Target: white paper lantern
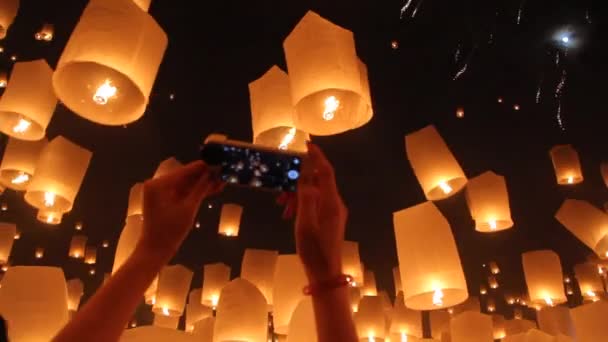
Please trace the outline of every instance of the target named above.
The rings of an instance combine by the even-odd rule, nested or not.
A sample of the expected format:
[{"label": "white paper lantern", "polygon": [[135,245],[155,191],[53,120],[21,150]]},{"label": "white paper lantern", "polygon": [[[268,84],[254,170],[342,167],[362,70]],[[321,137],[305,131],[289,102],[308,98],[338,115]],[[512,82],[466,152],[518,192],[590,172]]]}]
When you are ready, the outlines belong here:
[{"label": "white paper lantern", "polygon": [[555,252],[548,250],[538,250],[540,251],[527,252],[522,254],[522,258],[523,268],[531,304],[538,306],[552,306],[566,302],[567,299],[565,295],[562,281],[563,273],[559,257]]},{"label": "white paper lantern", "polygon": [[494,340],[492,318],[490,316],[476,312],[469,311],[460,314],[454,317],[450,320],[450,334],[452,342],[490,342]]},{"label": "white paper lantern", "polygon": [[222,263],[216,263],[214,264],[210,264],[204,265],[203,274],[203,283],[201,303],[209,307],[216,307],[219,301],[221,294],[221,292],[225,285],[230,282],[230,274],[231,270],[230,267]]},{"label": "white paper lantern", "polygon": [[26,141],[13,138],[9,138],[0,166],[0,182],[7,187],[16,191],[25,191],[31,180],[34,175],[37,162],[41,152],[48,142],[45,138],[38,141]]},{"label": "white paper lantern", "polygon": [[293,254],[278,256],[274,277],[273,308],[273,313],[275,332],[279,334],[287,335],[289,322],[294,311],[299,302],[304,298],[302,290],[308,283],[304,268],[298,255]]},{"label": "white paper lantern", "polygon": [[511,218],[509,200],[506,183],[504,177],[489,171],[469,180],[466,187],[466,198],[472,216],[475,222],[475,230],[482,232],[495,232],[511,228],[514,224]]},{"label": "white paper lantern", "polygon": [[376,282],[375,274],[373,271],[369,270],[364,270],[364,283],[362,289],[362,295],[365,296],[377,296],[378,294]]},{"label": "white paper lantern", "polygon": [[67,281],[68,309],[70,312],[74,312],[78,311],[81,299],[84,293],[84,286],[83,282],[79,279],[72,279]]},{"label": "white paper lantern", "polygon": [[570,145],[559,145],[552,148],[550,152],[554,168],[558,185],[568,185],[579,184],[584,180],[577,151]]},{"label": "white paper lantern", "polygon": [[0,265],[4,265],[4,264],[8,263],[17,230],[15,224],[9,223],[0,222]]},{"label": "white paper lantern", "polygon": [[560,334],[568,336],[575,337],[576,335],[569,308],[564,306],[558,306],[554,307],[546,307],[536,312],[539,329],[544,332],[555,336]]},{"label": "white paper lantern", "polygon": [[317,342],[317,330],[313,306],[311,298],[303,298],[297,306],[292,315],[289,325],[287,337],[287,342]]},{"label": "white paper lantern", "polygon": [[405,305],[403,298],[403,293],[399,293],[395,299],[393,315],[390,327],[390,332],[410,337],[423,338],[422,319],[422,313],[419,311],[408,309]]},{"label": "white paper lantern", "polygon": [[245,249],[241,267],[241,278],[247,280],[256,286],[264,296],[271,309],[273,301],[272,295],[274,283],[274,276],[276,264],[278,256],[278,251],[253,249]]},{"label": "white paper lantern", "polygon": [[18,12],[19,7],[20,3],[20,0],[3,0],[0,3],[0,41],[6,37],[7,32]]},{"label": "white paper lantern", "polygon": [[571,315],[577,337],[577,342],[591,342],[608,341],[608,330],[606,324],[606,317],[608,317],[608,302],[604,301],[598,301],[598,302],[587,304],[571,309]]},{"label": "white paper lantern", "polygon": [[574,271],[581,293],[583,297],[586,301],[595,301],[599,300],[602,295],[604,291],[604,287],[602,279],[598,271],[598,267],[596,264],[588,263],[580,264],[574,266]]},{"label": "white paper lantern", "polygon": [[384,315],[384,311],[380,297],[376,296],[364,296],[360,302],[358,311],[354,317],[358,336],[361,339],[384,339],[386,330],[386,323]]},{"label": "white paper lantern", "polygon": [[590,248],[601,258],[608,259],[608,215],[586,201],[566,199],[554,217],[582,242]]},{"label": "white paper lantern", "polygon": [[155,303],[153,307],[153,312],[157,315],[162,315],[172,317],[180,317],[183,313],[185,308],[186,300],[190,287],[193,275],[192,271],[182,265],[164,266],[160,272],[159,277]]},{"label": "white paper lantern", "polygon": [[[120,338],[120,342],[164,342],[168,341],[175,342],[212,342],[197,339],[196,337],[191,334],[171,328],[167,328],[156,326],[143,326],[132,329],[128,329],[124,331]],[[168,317],[160,316],[164,319]]]}]

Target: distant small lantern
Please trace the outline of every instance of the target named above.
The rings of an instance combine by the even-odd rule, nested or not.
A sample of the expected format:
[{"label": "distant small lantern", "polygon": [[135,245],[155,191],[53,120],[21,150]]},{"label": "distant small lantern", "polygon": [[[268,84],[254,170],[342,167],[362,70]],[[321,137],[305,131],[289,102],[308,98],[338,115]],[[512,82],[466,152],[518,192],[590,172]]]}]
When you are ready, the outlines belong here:
[{"label": "distant small lantern", "polygon": [[8,78],[6,72],[0,72],[0,88],[6,88],[6,87],[8,83]]},{"label": "distant small lantern", "polygon": [[505,319],[502,315],[494,314],[493,316],[492,314],[493,334],[493,339],[496,340],[500,340],[505,338],[506,336]]},{"label": "distant small lantern", "polygon": [[251,108],[253,135],[253,139],[255,144],[282,150],[307,151],[306,142],[309,138],[308,134],[297,129],[294,122],[294,108],[291,99],[289,76],[277,66],[274,66],[259,79],[249,84],[250,104]]},{"label": "distant small lantern", "polygon": [[524,273],[531,304],[535,306],[554,306],[563,303],[567,301],[564,291],[562,280],[563,273],[559,257],[555,252],[548,250],[542,250],[538,251],[528,252],[522,254],[522,260]]},{"label": "distant small lantern", "polygon": [[391,48],[395,50],[399,48],[399,42],[397,40],[393,40],[392,42],[391,40]]},{"label": "distant small lantern", "polygon": [[55,226],[61,224],[63,216],[63,214],[58,212],[51,211],[45,210],[41,210],[39,209],[37,213],[37,220],[47,225]]},{"label": "distant small lantern", "polygon": [[85,254],[84,261],[85,264],[92,265],[96,264],[97,258],[97,248],[93,246],[87,246],[85,250]]},{"label": "distant small lantern", "polygon": [[79,221],[80,222],[76,222],[74,228],[75,226],[75,230],[80,231],[82,231],[83,227],[83,223]]},{"label": "distant small lantern", "polygon": [[596,301],[600,300],[604,291],[604,287],[602,279],[598,271],[597,265],[589,263],[582,264],[574,265],[574,270],[577,281],[579,285],[580,291],[585,301]]},{"label": "distant small lantern", "polygon": [[472,216],[475,222],[475,230],[482,232],[494,232],[512,228],[514,223],[511,216],[508,193],[505,178],[490,171],[484,173],[479,176],[469,180],[466,189],[466,199]]},{"label": "distant small lantern", "polygon": [[496,311],[496,304],[494,299],[490,297],[489,296],[486,300],[486,309],[488,313],[492,313]]},{"label": "distant small lantern", "polygon": [[363,271],[361,267],[361,263],[359,251],[359,243],[352,241],[343,241],[342,248],[342,269],[344,273],[348,275],[352,278],[351,285],[354,286],[362,286],[364,282]]},{"label": "distant small lantern", "polygon": [[113,267],[112,268],[112,274],[114,274],[131,255],[137,244],[141,236],[143,228],[143,221],[138,218],[127,218],[126,222],[120,235],[116,248]]},{"label": "distant small lantern", "polygon": [[19,7],[20,3],[20,0],[3,0],[0,4],[0,40],[4,39],[6,36],[9,28],[13,22],[18,12]]},{"label": "distant small lantern", "polygon": [[36,40],[41,41],[49,42],[53,40],[54,36],[54,25],[52,24],[44,24],[40,29],[38,32],[36,32],[34,36]]},{"label": "distant small lantern", "polygon": [[566,293],[568,296],[572,296],[574,293],[573,289],[572,284],[566,284]]},{"label": "distant small lantern", "polygon": [[488,284],[491,289],[497,289],[499,286],[499,284],[496,277],[492,275],[488,277]]},{"label": "distant small lantern", "polygon": [[201,302],[203,305],[214,308],[217,306],[223,287],[230,282],[230,278],[231,268],[223,263],[217,263],[211,264],[204,265],[203,272],[203,282]]},{"label": "distant small lantern", "polygon": [[48,142],[45,138],[38,141],[26,141],[13,138],[9,138],[0,166],[0,181],[7,187],[16,191],[25,191],[31,180],[34,174],[37,163],[41,152]]},{"label": "distant small lantern", "polygon": [[173,317],[180,317],[184,312],[186,301],[190,288],[193,275],[192,271],[181,265],[164,266],[159,275],[158,286],[157,288],[156,301],[152,309],[155,314]]},{"label": "distant small lantern", "polygon": [[401,292],[403,291],[399,266],[397,266],[392,269],[394,283],[395,292],[395,296],[396,296]]},{"label": "distant small lantern", "polygon": [[433,310],[444,309],[464,302],[468,297],[467,286],[459,256],[449,223],[432,202],[428,202],[394,213],[393,220],[400,268],[404,292],[405,305],[409,308],[417,310]]},{"label": "distant small lantern", "polygon": [[2,203],[0,206],[0,210],[3,211],[7,211],[8,209],[8,204],[6,203]]},{"label": "distant small lantern", "polygon": [[104,240],[102,243],[102,247],[104,248],[108,248],[110,244],[108,240]]},{"label": "distant small lantern", "polygon": [[17,139],[37,141],[45,137],[47,127],[55,110],[57,99],[53,91],[51,83],[52,70],[45,60],[37,60],[33,61],[16,63],[13,69],[9,83],[0,101],[0,131]]},{"label": "distant small lantern", "polygon": [[9,223],[0,222],[0,265],[4,265],[8,263],[14,241],[14,237],[17,231],[15,224]]},{"label": "distant small lantern", "polygon": [[358,336],[360,340],[366,338],[370,340],[381,339],[382,341],[385,337],[386,330],[386,323],[381,299],[377,296],[364,296],[359,303],[359,309],[354,318]]},{"label": "distant small lantern", "polygon": [[310,10],[301,20],[283,43],[291,87],[291,97],[295,107],[295,126],[314,135],[333,135],[357,128],[371,120],[373,113],[366,67],[357,57],[353,33],[326,20]]},{"label": "distant small lantern", "polygon": [[64,213],[71,211],[74,201],[82,183],[90,162],[93,153],[75,144],[61,136],[59,136],[50,141],[42,151],[36,167],[35,174],[25,194],[25,200],[31,205],[39,209],[48,210]]},{"label": "distant small lantern", "polygon": [[500,273],[500,269],[497,263],[493,261],[489,263],[490,272],[495,275],[498,275]]},{"label": "distant small lantern", "polygon": [[44,256],[44,248],[38,247],[40,248],[36,248],[35,253],[35,258],[38,259],[42,259]]},{"label": "distant small lantern", "polygon": [[519,111],[520,109],[520,105],[516,104],[513,106],[513,108],[515,111]]},{"label": "distant small lantern", "polygon": [[[535,313],[540,330],[554,336],[561,335],[574,337],[576,333],[575,334],[573,323],[571,318],[570,309],[566,306],[558,306],[554,307],[545,307]],[[560,340],[556,342],[562,341]]]},{"label": "distant small lantern", "polygon": [[96,272],[95,268],[90,268],[89,271],[89,275],[93,276],[97,273]]},{"label": "distant small lantern", "polygon": [[72,238],[70,246],[69,255],[72,258],[79,259],[84,258],[85,254],[86,247],[87,237],[83,235],[76,235],[72,237]]},{"label": "distant small lantern", "polygon": [[402,336],[419,338],[423,337],[422,312],[409,309],[405,306],[402,293],[399,293],[395,299],[393,315],[390,324],[390,330],[391,334],[398,334]]},{"label": "distant small lantern", "polygon": [[577,151],[570,145],[558,145],[551,149],[550,154],[552,161],[558,185],[572,185],[581,183],[584,180]]},{"label": "distant small lantern", "polygon": [[136,217],[143,218],[143,183],[137,183],[131,187],[129,195],[127,214],[127,217]]},{"label": "distant small lantern", "polygon": [[466,176],[444,141],[437,131],[434,126],[429,126],[421,130],[407,135],[405,139],[406,149],[408,159],[421,186],[427,199],[430,200],[440,200],[451,196],[463,189],[467,182]]},{"label": "distant small lantern", "polygon": [[278,251],[254,249],[246,249],[243,256],[241,267],[241,277],[256,286],[264,296],[271,309],[273,301],[272,295],[274,284],[274,274],[278,257]]},{"label": "distant small lantern", "polygon": [[486,295],[487,293],[487,288],[486,286],[482,284],[481,286],[480,284],[480,294],[482,295]]},{"label": "distant small lantern", "polygon": [[14,236],[14,240],[19,240],[21,237],[21,232],[18,230],[17,230]]},{"label": "distant small lantern", "polygon": [[166,34],[150,15],[133,1],[109,0],[92,0],[87,5],[62,54],[53,77],[53,85],[59,99],[75,113],[89,120],[104,125],[119,126],[136,121],[143,115],[149,101],[149,97],[168,42]]},{"label": "distant small lantern", "polygon": [[73,313],[77,311],[79,307],[81,299],[84,293],[84,287],[83,282],[79,279],[74,279],[67,281],[68,301],[68,310]]},{"label": "distant small lantern", "polygon": [[463,312],[469,311],[480,312],[481,308],[481,304],[479,298],[474,296],[470,296],[466,301],[460,304],[453,307],[453,315],[457,315]]},{"label": "distant small lantern", "polygon": [[243,207],[239,205],[233,204],[224,204],[222,207],[220,220],[218,230],[218,234],[228,237],[234,237],[238,236],[240,227],[241,218]]},{"label": "distant small lantern", "polygon": [[465,113],[464,108],[460,107],[458,109],[457,107],[456,113],[456,117],[459,118],[459,119],[464,118]]},{"label": "distant small lantern", "polygon": [[365,269],[363,279],[364,277],[364,282],[362,288],[362,295],[365,296],[377,296],[378,294],[375,273],[370,270],[366,270]]},{"label": "distant small lantern", "polygon": [[292,254],[287,255],[279,255],[275,271],[274,281],[273,304],[273,311],[274,327],[275,333],[284,335],[288,333],[287,329],[292,315],[299,302],[305,297],[302,290],[308,283],[304,268],[298,255]]},{"label": "distant small lantern", "polygon": [[597,208],[585,201],[580,200],[566,199],[554,217],[582,242],[595,252],[601,259],[608,259],[608,214]]},{"label": "distant small lantern", "polygon": [[485,342],[494,340],[494,334],[492,317],[478,312],[473,312],[469,311],[460,314],[454,317],[450,321],[450,333],[452,342]]}]

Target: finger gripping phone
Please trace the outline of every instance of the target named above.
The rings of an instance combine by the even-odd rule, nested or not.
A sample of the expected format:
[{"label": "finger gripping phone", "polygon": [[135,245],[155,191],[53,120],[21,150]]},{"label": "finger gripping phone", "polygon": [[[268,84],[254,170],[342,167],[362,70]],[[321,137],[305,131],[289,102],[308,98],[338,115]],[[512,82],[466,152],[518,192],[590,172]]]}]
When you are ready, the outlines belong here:
[{"label": "finger gripping phone", "polygon": [[218,170],[221,180],[230,184],[283,192],[295,192],[296,190],[304,154],[279,150],[228,139],[224,136],[212,135],[206,139],[201,151],[201,159],[208,165]]}]

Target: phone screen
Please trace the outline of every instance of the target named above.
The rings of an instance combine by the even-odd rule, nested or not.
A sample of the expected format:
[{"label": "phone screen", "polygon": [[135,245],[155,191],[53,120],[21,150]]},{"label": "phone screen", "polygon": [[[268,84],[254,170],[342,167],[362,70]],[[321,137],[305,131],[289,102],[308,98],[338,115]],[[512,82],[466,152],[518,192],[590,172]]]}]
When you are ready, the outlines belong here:
[{"label": "phone screen", "polygon": [[253,146],[242,146],[212,142],[204,145],[201,151],[201,157],[208,165],[220,167],[220,178],[227,183],[287,192],[295,192],[300,175],[302,156],[275,151],[270,151],[262,149],[257,149]]}]

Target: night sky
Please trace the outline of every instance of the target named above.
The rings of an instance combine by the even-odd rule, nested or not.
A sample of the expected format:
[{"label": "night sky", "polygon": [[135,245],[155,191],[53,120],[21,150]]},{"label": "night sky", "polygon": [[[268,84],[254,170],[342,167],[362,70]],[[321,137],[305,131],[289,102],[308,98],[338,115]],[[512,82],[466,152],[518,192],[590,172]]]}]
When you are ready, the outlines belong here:
[{"label": "night sky", "polygon": [[[115,246],[124,223],[129,189],[134,183],[151,177],[160,161],[172,156],[186,163],[196,159],[201,141],[210,133],[221,132],[239,140],[252,140],[248,85],[276,63],[285,69],[282,42],[308,9],[354,32],[359,56],[368,66],[375,115],[371,122],[359,129],[334,136],[314,138],[335,165],[338,183],[350,212],[346,239],[359,241],[362,261],[377,274],[379,288],[393,292],[392,269],[397,263],[391,213],[426,201],[406,157],[403,136],[434,123],[470,179],[489,169],[506,176],[515,228],[491,235],[476,232],[462,193],[437,204],[452,225],[471,294],[478,294],[484,263],[495,259],[501,267],[500,288],[521,293],[525,290],[520,253],[536,249],[552,249],[560,255],[565,272],[592,253],[553,218],[564,198],[585,199],[600,207],[608,200],[608,192],[599,172],[600,161],[608,159],[606,144],[606,111],[607,49],[599,31],[598,1],[489,1],[477,0],[459,1],[417,0],[400,20],[401,0],[259,1],[179,1],[155,0],[150,11],[169,36],[169,45],[144,117],[126,127],[105,127],[89,122],[59,105],[47,131],[48,139],[61,135],[95,152],[72,212],[55,229],[35,221],[35,210],[23,202],[22,195],[7,190],[0,200],[8,204],[8,211],[0,213],[1,221],[16,222],[23,236],[13,246],[12,265],[50,265],[63,267],[68,279],[78,277],[85,281],[85,299],[101,284],[104,272],[111,272]],[[232,277],[238,276],[244,248],[278,249],[281,253],[295,253],[292,223],[280,220],[282,208],[276,205],[273,194],[247,189],[228,189],[219,197],[210,199],[200,210],[201,229],[193,230],[174,260],[196,271],[193,287],[200,287],[202,264],[221,261],[232,266]],[[87,1],[75,0],[40,1],[22,0],[20,11],[5,41],[1,41],[0,71],[11,71],[10,55],[17,54],[20,61],[45,58],[53,68]],[[585,182],[572,187],[557,186],[549,154],[551,146],[570,143],[579,151]],[[91,277],[82,261],[68,258],[68,249],[76,221],[82,221],[90,243],[100,245],[104,239],[111,241],[110,248],[98,250],[97,274]],[[227,201],[245,206],[238,240],[217,236],[220,206]],[[43,23],[55,24],[55,39],[50,44],[34,40],[34,33]],[[565,51],[552,36],[568,27],[576,46]],[[564,69],[568,75],[561,96],[562,131],[556,119],[559,103],[554,94]],[[34,248],[45,247],[45,256],[41,261],[34,258]],[[465,117],[459,120],[455,114],[457,107],[464,107]],[[456,80],[452,80],[467,62],[467,70]],[[540,104],[535,103],[539,84],[541,88]],[[398,50],[391,47],[392,40],[399,41]],[[554,62],[559,48],[560,64]],[[419,6],[414,19],[411,10]]]}]

